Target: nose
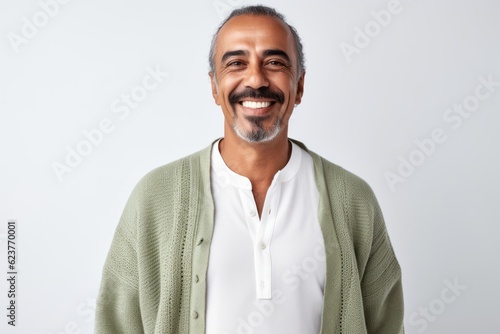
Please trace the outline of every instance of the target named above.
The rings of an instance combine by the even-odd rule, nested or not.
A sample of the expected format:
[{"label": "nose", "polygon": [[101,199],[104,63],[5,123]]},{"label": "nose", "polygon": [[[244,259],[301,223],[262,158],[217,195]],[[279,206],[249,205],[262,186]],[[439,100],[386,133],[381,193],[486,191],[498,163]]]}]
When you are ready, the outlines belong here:
[{"label": "nose", "polygon": [[262,87],[269,87],[269,82],[266,76],[264,71],[262,69],[261,64],[257,63],[248,65],[243,84],[247,87],[250,87],[254,89],[258,89]]}]

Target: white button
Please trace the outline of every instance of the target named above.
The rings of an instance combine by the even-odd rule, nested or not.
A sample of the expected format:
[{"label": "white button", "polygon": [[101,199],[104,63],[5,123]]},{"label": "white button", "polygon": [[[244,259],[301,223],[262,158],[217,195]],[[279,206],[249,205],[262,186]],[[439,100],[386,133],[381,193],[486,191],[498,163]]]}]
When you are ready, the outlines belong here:
[{"label": "white button", "polygon": [[257,216],[256,215],[256,211],[253,209],[251,209],[249,213],[251,217]]},{"label": "white button", "polygon": [[227,173],[219,172],[218,174],[219,180],[222,186],[225,187],[228,185],[229,185],[230,181],[229,175],[225,174]]},{"label": "white button", "polygon": [[271,209],[269,209],[268,213],[270,216],[271,212]]},{"label": "white button", "polygon": [[266,244],[263,242],[259,242],[259,244],[258,245],[261,250],[264,250],[266,248]]}]

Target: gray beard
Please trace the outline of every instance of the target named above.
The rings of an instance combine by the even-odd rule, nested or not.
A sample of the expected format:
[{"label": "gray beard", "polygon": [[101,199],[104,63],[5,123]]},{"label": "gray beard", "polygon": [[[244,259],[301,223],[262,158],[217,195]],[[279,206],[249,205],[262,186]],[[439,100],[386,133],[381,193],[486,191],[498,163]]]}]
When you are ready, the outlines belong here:
[{"label": "gray beard", "polygon": [[236,113],[233,118],[233,128],[236,134],[242,139],[248,142],[253,143],[262,143],[271,141],[276,138],[281,131],[281,119],[277,118],[271,129],[267,130],[263,127],[262,122],[266,117],[245,117],[245,119],[253,124],[254,129],[248,131],[244,131],[239,128],[237,124],[237,118]]}]

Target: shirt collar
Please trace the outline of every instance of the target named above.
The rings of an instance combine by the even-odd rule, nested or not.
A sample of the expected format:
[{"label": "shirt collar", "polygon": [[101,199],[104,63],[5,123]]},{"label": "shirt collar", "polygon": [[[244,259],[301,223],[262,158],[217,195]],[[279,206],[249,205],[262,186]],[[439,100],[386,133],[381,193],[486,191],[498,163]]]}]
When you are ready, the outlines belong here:
[{"label": "shirt collar", "polygon": [[[248,190],[252,190],[252,186],[250,180],[246,177],[238,174],[231,170],[225,163],[219,151],[219,143],[222,138],[213,144],[211,161],[213,169],[216,175],[216,181],[223,186],[231,185],[232,186]],[[290,181],[298,172],[301,163],[302,155],[302,149],[296,144],[290,141],[292,147],[290,159],[283,169],[278,171],[274,176],[273,183],[277,182],[281,182],[281,183]]]}]

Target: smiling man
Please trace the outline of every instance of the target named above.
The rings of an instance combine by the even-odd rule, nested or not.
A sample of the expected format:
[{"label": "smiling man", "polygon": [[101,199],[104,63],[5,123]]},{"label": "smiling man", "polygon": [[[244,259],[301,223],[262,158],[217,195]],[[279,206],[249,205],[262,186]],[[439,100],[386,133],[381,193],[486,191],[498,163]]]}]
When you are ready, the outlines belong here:
[{"label": "smiling man", "polygon": [[377,201],[370,188],[363,180],[308,150],[302,143],[288,138],[288,124],[295,105],[300,104],[303,95],[305,70],[302,46],[297,32],[273,9],[262,6],[250,6],[233,11],[214,34],[209,57],[212,92],[216,104],[220,106],[224,115],[224,137],[215,141],[206,149],[152,171],[138,183],[128,201],[116,230],[103,272],[96,313],[96,333],[235,334],[265,333],[312,334],[355,333],[403,334],[403,300],[400,268],[393,251]]}]

